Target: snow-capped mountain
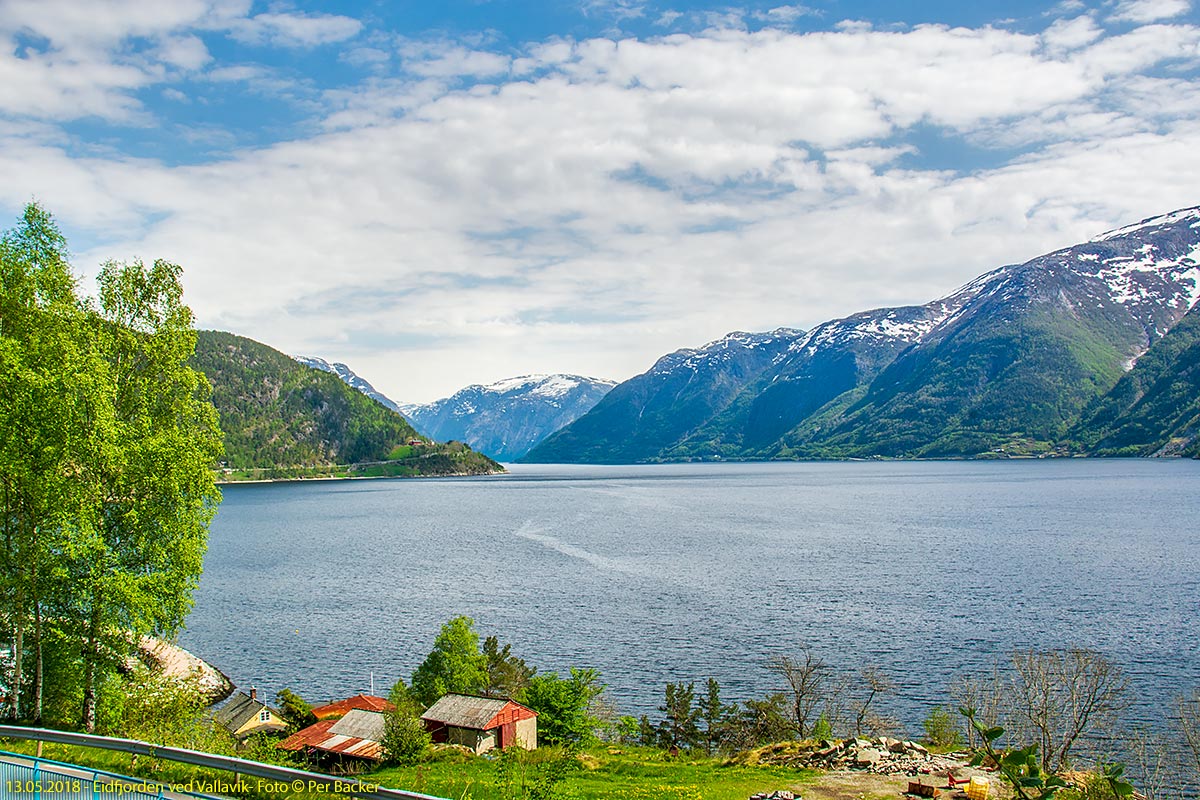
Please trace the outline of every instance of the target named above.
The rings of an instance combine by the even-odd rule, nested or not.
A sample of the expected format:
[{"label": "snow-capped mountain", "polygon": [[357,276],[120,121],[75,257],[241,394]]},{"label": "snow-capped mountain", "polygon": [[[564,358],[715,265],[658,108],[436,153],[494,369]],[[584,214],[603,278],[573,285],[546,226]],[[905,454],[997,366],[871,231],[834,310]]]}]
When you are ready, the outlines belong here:
[{"label": "snow-capped mountain", "polygon": [[613,381],[573,375],[552,374],[522,376],[503,380],[487,385],[471,385],[446,398],[427,404],[404,404],[399,408],[421,431],[439,441],[459,440],[500,461],[512,461],[521,457],[546,437],[589,411],[617,384]]},{"label": "snow-capped mountain", "polygon": [[[1200,206],[1151,218],[1023,263],[990,271],[950,294],[925,305],[867,311],[819,325],[775,351],[769,362],[743,380],[724,381],[707,404],[696,403],[686,388],[696,382],[696,364],[714,345],[664,356],[649,372],[615,388],[604,402],[530,454],[530,459],[572,461],[630,461],[667,459],[1010,455],[1081,449],[1069,432],[1139,359],[1179,323],[1200,298]],[[647,435],[646,415],[671,424],[652,423]],[[1110,407],[1133,408],[1129,398]],[[748,339],[772,334],[737,334]],[[1190,430],[1183,421],[1172,430]],[[1188,452],[1177,440],[1173,450]]]},{"label": "snow-capped mountain", "polygon": [[619,385],[585,415],[528,452],[525,461],[548,463],[560,461],[629,462],[650,459],[676,442],[724,408],[740,390],[774,362],[792,344],[805,332],[783,328],[767,333],[735,332],[698,348],[686,348],[662,357],[646,372]]},{"label": "snow-capped mountain", "polygon": [[346,365],[342,363],[332,363],[317,357],[291,356],[294,360],[309,367],[333,374],[342,379],[346,384],[370,397],[391,410],[404,413],[400,405],[378,391],[367,381],[356,374]]}]

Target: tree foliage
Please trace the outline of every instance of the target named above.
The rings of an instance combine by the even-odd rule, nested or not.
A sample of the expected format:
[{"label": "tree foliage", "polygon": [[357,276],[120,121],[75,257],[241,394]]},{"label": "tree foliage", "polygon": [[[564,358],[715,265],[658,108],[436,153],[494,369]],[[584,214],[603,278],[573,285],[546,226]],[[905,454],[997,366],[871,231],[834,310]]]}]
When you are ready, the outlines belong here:
[{"label": "tree foliage", "polygon": [[593,703],[605,689],[596,670],[572,668],[568,678],[560,678],[554,671],[533,676],[518,699],[522,703],[539,714],[538,723],[539,738],[553,744],[579,745],[586,744],[594,739],[598,721],[593,712]]},{"label": "tree foliage", "polygon": [[498,637],[490,636],[485,639],[482,652],[486,663],[487,681],[482,693],[490,696],[515,698],[525,687],[536,673],[536,669],[526,664],[524,660],[513,654],[511,643],[500,647]]},{"label": "tree foliage", "polygon": [[0,568],[0,611],[11,627],[12,663],[8,716],[40,720],[45,706],[46,641],[78,642],[79,723],[93,731],[102,686],[146,634],[171,637],[185,619],[201,569],[208,524],[219,500],[212,469],[222,447],[206,380],[186,364],[196,345],[191,312],[182,302],[181,268],[164,261],[105,264],[100,273],[97,305],[78,298],[64,238],[48,213],[31,203],[18,226],[0,239],[0,388],[6,400],[0,412],[0,534],[7,544]]},{"label": "tree foliage", "polygon": [[662,747],[669,748],[692,749],[700,743],[701,733],[699,725],[703,712],[701,708],[694,705],[694,683],[683,684],[683,682],[666,684],[664,692],[664,704],[658,708],[665,714],[659,726],[659,742]]},{"label": "tree foliage", "polygon": [[480,692],[488,685],[487,661],[479,647],[479,636],[470,617],[459,616],[443,624],[435,640],[433,649],[412,675],[412,694],[423,706],[430,706],[446,693],[458,693],[471,694]]}]

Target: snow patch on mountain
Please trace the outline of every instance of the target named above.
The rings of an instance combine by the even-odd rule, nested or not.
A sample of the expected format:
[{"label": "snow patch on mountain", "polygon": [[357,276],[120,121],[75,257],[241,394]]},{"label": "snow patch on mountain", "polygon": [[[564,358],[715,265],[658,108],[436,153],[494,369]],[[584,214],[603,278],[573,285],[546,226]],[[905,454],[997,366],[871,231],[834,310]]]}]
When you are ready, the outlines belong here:
[{"label": "snow patch on mountain", "polygon": [[421,431],[439,441],[453,439],[464,441],[473,448],[501,461],[514,461],[547,436],[586,413],[615,385],[615,381],[568,374],[532,374],[503,379],[486,385],[472,384],[445,398],[430,403],[402,405],[404,412]]},{"label": "snow patch on mountain", "polygon": [[1146,230],[1173,224],[1189,220],[1194,220],[1190,227],[1195,228],[1200,226],[1200,206],[1178,210],[1167,214],[1149,218],[1136,223],[1106,232],[1090,240],[1094,243],[1107,241],[1116,238],[1126,236]]},{"label": "snow patch on mountain", "polygon": [[345,364],[338,362],[331,363],[319,357],[299,356],[292,355],[292,359],[306,366],[336,375],[344,382],[382,405],[407,417],[408,415],[400,405],[377,390],[366,380],[357,375]]},{"label": "snow patch on mountain", "polygon": [[690,369],[694,371],[707,364],[720,364],[736,356],[734,351],[756,350],[774,346],[781,342],[794,340],[807,335],[804,330],[782,327],[766,333],[756,333],[740,331],[734,331],[719,339],[710,342],[698,348],[687,348],[681,349],[660,358],[650,370],[650,374],[669,372],[678,369]]}]

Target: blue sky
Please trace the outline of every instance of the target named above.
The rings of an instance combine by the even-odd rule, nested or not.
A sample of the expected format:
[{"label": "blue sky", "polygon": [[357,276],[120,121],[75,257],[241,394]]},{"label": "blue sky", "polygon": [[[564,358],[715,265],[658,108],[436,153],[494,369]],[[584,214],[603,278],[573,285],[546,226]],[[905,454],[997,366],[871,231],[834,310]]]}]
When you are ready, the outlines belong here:
[{"label": "blue sky", "polygon": [[1133,0],[984,3],[651,3],[638,0],[272,3],[245,0],[103,1],[0,0],[0,210],[11,219],[34,198],[56,214],[71,240],[85,288],[105,259],[166,258],[184,265],[186,293],[202,326],[233,330],[293,353],[343,361],[398,401],[427,401],[469,384],[534,372],[574,372],[623,380],[669,350],[702,344],[729,331],[808,326],[869,307],[927,301],[1000,264],[1017,262],[1144,217],[1199,203],[1194,176],[1200,173],[1200,19],[1190,0]]}]

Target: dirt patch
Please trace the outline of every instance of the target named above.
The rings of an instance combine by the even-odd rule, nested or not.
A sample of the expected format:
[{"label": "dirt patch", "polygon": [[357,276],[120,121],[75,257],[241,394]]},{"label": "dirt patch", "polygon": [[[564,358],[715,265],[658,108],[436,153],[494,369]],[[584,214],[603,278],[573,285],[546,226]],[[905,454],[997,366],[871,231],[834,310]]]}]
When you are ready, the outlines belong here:
[{"label": "dirt patch", "polygon": [[[902,775],[881,775],[858,771],[835,771],[820,775],[812,783],[796,788],[805,800],[903,800],[909,781],[918,779]],[[989,797],[999,800],[1007,798],[1009,794],[1000,788],[997,776],[968,767],[956,770],[956,775],[960,780],[975,775],[986,775],[992,788]],[[952,790],[946,787],[944,779],[936,782],[940,791],[938,800],[967,800],[963,790]]]},{"label": "dirt patch", "polygon": [[820,776],[814,783],[803,787],[802,793],[805,800],[880,800],[884,797],[888,800],[896,800],[907,788],[909,778],[905,776],[890,776],[859,772],[831,772]]}]

